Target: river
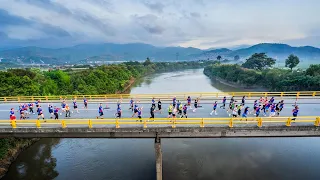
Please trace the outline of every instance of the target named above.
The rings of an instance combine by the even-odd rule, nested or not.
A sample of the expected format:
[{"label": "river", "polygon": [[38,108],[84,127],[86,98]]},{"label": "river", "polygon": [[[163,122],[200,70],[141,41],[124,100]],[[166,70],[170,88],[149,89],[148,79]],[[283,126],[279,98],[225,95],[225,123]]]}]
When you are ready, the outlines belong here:
[{"label": "river", "polygon": [[[242,139],[162,139],[163,163],[163,178],[167,180],[204,179],[235,180],[265,180],[269,179],[278,180],[291,180],[298,179],[319,180],[320,176],[318,169],[320,162],[320,138],[244,138]],[[33,180],[56,179],[61,180],[72,179],[79,180],[83,179],[102,180],[155,180],[155,166],[154,139],[42,139],[21,153],[17,159],[10,168],[3,180]],[[145,78],[142,82],[131,89],[131,93],[159,93],[204,91],[209,92],[242,90],[229,87],[217,82],[212,82],[202,73],[202,69],[158,74]]]}]

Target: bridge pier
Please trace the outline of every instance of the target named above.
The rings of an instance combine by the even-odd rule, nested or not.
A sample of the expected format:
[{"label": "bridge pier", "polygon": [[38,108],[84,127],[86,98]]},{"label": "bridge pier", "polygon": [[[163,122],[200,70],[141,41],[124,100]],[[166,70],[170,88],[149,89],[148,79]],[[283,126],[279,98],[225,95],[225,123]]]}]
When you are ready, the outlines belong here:
[{"label": "bridge pier", "polygon": [[161,139],[158,137],[156,137],[155,140],[154,148],[155,148],[156,164],[156,179],[158,180],[162,180],[162,158],[161,143]]}]

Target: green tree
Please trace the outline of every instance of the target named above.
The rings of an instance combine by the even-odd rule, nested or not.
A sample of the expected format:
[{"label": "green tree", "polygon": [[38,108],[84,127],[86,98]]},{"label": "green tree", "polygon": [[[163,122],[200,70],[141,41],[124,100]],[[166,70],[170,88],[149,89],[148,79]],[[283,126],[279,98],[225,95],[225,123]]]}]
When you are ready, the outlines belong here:
[{"label": "green tree", "polygon": [[153,63],[151,61],[148,56],[146,60],[143,64],[145,66],[147,66]]},{"label": "green tree", "polygon": [[256,53],[251,56],[251,57],[247,59],[245,63],[242,64],[242,67],[251,69],[255,69],[260,70],[265,69],[271,67],[275,64],[276,60],[267,56],[265,53]]},{"label": "green tree", "polygon": [[234,60],[237,61],[241,58],[239,57],[241,56],[237,55],[235,57],[234,55]]},{"label": "green tree", "polygon": [[219,55],[217,57],[218,62],[219,61],[223,58]]},{"label": "green tree", "polygon": [[320,64],[315,64],[317,65],[311,64],[313,65],[310,65],[308,69],[306,71],[306,75],[313,76],[319,76],[320,74]]},{"label": "green tree", "polygon": [[300,61],[298,57],[292,54],[286,59],[285,63],[285,67],[289,67],[291,70],[292,72],[292,69],[298,65]]}]

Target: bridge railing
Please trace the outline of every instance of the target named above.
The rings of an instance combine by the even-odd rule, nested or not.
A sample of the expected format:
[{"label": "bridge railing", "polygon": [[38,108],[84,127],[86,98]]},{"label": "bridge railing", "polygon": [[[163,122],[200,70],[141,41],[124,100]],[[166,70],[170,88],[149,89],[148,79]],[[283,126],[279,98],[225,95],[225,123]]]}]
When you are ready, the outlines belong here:
[{"label": "bridge railing", "polygon": [[238,118],[189,118],[185,119],[181,118],[157,118],[153,119],[145,118],[139,119],[135,118],[113,119],[76,119],[46,120],[0,120],[0,127],[12,127],[13,129],[18,128],[68,128],[83,127],[87,127],[91,128],[104,126],[110,128],[142,127],[146,128],[150,126],[153,127],[169,127],[175,128],[178,126],[191,128],[197,126],[203,127],[210,126],[228,126],[231,128],[235,126],[242,125],[246,126],[251,124],[252,125],[256,125],[260,128],[264,125],[282,126],[280,125],[291,126],[294,122],[294,125],[308,125],[319,126],[320,122],[320,117],[312,116],[302,116],[295,119],[297,120],[293,120],[293,117],[260,117]]},{"label": "bridge railing", "polygon": [[71,100],[74,99],[81,99],[86,98],[90,101],[99,101],[124,99],[127,98],[127,99],[131,98],[140,100],[144,100],[146,99],[150,100],[152,98],[166,100],[171,100],[174,96],[178,99],[186,99],[189,95],[193,98],[208,99],[213,99],[217,98],[220,99],[225,96],[229,97],[233,96],[238,97],[246,96],[247,98],[256,97],[273,97],[271,96],[280,97],[305,98],[316,97],[320,97],[320,91],[302,91],[298,92],[199,92],[185,93],[187,92],[164,94],[113,94],[91,95],[71,95],[49,96],[20,96],[4,97],[0,97],[0,102],[33,102],[37,100],[46,101],[59,101],[63,99]]}]

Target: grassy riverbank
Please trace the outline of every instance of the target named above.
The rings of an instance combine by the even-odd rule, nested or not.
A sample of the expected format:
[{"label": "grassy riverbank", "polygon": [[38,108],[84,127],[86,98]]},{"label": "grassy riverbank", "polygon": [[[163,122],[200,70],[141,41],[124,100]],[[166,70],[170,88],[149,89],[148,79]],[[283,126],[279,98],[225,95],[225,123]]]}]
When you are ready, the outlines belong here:
[{"label": "grassy riverbank", "polygon": [[251,88],[255,88],[260,87],[265,88],[270,91],[315,91],[320,89],[320,65],[312,65],[305,70],[300,70],[290,71],[292,70],[273,68],[260,70],[244,68],[238,65],[233,65],[213,64],[215,65],[210,65],[204,68],[204,74],[211,78],[217,78],[222,80],[233,84],[237,84],[242,87]]}]

